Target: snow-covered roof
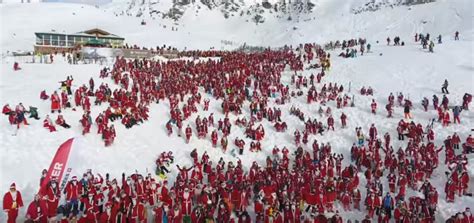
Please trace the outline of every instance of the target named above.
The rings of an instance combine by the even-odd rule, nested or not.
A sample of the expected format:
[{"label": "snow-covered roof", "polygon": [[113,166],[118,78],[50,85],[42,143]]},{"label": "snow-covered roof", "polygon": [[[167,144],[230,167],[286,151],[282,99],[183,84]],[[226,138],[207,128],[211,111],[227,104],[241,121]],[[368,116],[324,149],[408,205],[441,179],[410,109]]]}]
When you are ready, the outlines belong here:
[{"label": "snow-covered roof", "polygon": [[96,36],[110,38],[114,38],[125,39],[122,37],[118,36],[114,34],[112,34],[104,30],[98,28],[94,28],[94,29],[87,30],[80,32],[74,34],[74,35],[89,36]]},{"label": "snow-covered roof", "polygon": [[39,36],[39,35],[43,34],[56,35],[60,35],[77,36],[90,37],[94,37],[107,38],[124,40],[124,38],[114,34],[112,34],[104,30],[98,28],[94,28],[94,29],[87,30],[71,34],[61,33],[57,32],[54,30],[53,30],[50,32],[35,32],[35,35]]}]

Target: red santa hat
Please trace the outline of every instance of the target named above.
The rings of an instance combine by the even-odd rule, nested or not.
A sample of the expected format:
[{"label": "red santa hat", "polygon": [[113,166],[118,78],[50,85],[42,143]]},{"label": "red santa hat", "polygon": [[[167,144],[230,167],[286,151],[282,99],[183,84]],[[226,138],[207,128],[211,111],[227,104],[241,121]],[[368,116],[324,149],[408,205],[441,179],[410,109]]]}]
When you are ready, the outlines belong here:
[{"label": "red santa hat", "polygon": [[10,185],[10,189],[15,189],[16,188],[16,184],[14,182]]},{"label": "red santa hat", "polygon": [[107,207],[111,207],[112,206],[112,202],[107,202],[105,206]]}]

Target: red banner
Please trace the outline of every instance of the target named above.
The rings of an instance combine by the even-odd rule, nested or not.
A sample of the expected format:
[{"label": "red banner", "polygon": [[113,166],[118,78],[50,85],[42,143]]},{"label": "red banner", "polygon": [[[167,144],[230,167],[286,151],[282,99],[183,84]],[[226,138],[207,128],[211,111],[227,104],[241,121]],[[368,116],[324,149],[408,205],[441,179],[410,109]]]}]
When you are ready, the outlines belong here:
[{"label": "red banner", "polygon": [[58,184],[59,185],[63,176],[63,174],[66,168],[72,145],[74,139],[72,138],[62,144],[58,149],[56,153],[48,170],[48,172],[46,176],[43,180],[40,189],[40,193],[41,193],[46,189],[48,184],[51,180],[51,179],[55,178]]}]

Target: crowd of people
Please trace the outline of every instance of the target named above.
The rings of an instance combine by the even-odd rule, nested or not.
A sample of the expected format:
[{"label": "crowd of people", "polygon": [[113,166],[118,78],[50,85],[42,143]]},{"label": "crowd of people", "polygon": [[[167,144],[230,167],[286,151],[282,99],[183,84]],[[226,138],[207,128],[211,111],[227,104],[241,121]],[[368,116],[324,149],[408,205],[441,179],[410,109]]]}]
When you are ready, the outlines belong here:
[{"label": "crowd of people", "polygon": [[[74,89],[72,76],[61,82],[61,91],[48,95],[43,90],[39,98],[51,101],[51,114],[59,113],[54,123],[47,114],[43,126],[50,131],[56,131],[55,124],[67,128],[71,127],[60,113],[66,109],[81,109],[83,113],[80,123],[84,134],[89,134],[94,123],[97,128],[97,134],[101,134],[106,146],[112,145],[116,136],[113,122],[118,121],[128,129],[148,120],[149,107],[151,103],[169,102],[169,117],[166,121],[166,130],[171,138],[174,131],[188,143],[194,140],[210,139],[213,148],[219,144],[224,152],[228,149],[228,138],[233,128],[244,128],[245,136],[252,141],[246,149],[245,140],[236,137],[233,141],[241,156],[246,151],[258,152],[262,150],[261,141],[269,134],[262,124],[263,119],[270,122],[278,132],[285,132],[288,126],[282,119],[282,109],[270,106],[289,103],[292,98],[303,96],[303,90],[307,90],[306,103],[320,102],[319,120],[293,106],[289,112],[304,123],[304,129],[295,129],[292,148],[275,145],[263,166],[255,161],[250,167],[245,167],[238,157],[236,162],[226,161],[221,157],[215,164],[207,153],[194,149],[189,158],[194,162],[191,167],[176,165],[172,152],[161,153],[156,160],[156,176],[150,173],[134,173],[114,178],[107,173],[103,175],[88,170],[82,176],[73,176],[62,186],[58,179],[52,178],[27,207],[25,217],[32,222],[149,222],[257,222],[291,223],[308,222],[349,222],[357,219],[343,215],[352,211],[365,213],[362,222],[437,222],[439,193],[446,194],[446,202],[453,202],[464,196],[470,196],[468,165],[467,157],[474,148],[474,138],[470,135],[463,141],[457,133],[443,140],[443,145],[435,145],[436,134],[432,123],[426,129],[411,116],[410,111],[415,106],[401,93],[397,95],[398,104],[404,108],[405,118],[390,132],[378,133],[377,123],[370,124],[366,135],[362,127],[356,128],[349,158],[334,152],[330,142],[324,143],[315,140],[309,145],[309,136],[335,130],[335,122],[329,101],[333,101],[340,110],[352,103],[341,83],[320,83],[330,68],[330,54],[316,44],[305,44],[296,49],[287,46],[278,51],[268,50],[252,53],[217,51],[190,51],[182,55],[197,57],[220,57],[220,61],[173,61],[161,62],[144,59],[127,60],[119,57],[111,69],[103,68],[100,78],[109,78],[119,87],[113,91],[106,83],[96,88],[92,77],[88,83]],[[14,182],[4,197],[3,208],[8,214],[8,223],[16,221],[19,209],[24,206],[21,195]],[[12,124],[28,123],[24,117],[25,109],[20,102],[14,111],[6,104],[2,112],[12,118]],[[441,166],[447,166],[444,192],[432,184],[432,174]],[[308,78],[298,73],[315,61],[321,65],[321,72]],[[443,126],[450,103],[444,94],[440,107],[433,96],[433,109],[441,109]],[[222,101],[219,114],[201,115],[200,111],[208,111],[211,98]],[[453,222],[472,222],[471,210],[467,208],[454,217]],[[90,112],[92,107],[104,103],[108,107],[93,120]],[[281,83],[284,68],[289,68],[293,73],[290,86]],[[342,41],[342,49],[366,44],[366,40]],[[396,97],[390,93],[387,109],[391,118]],[[398,139],[403,145],[395,150],[391,132],[398,132]],[[463,98],[462,109],[468,109],[472,96],[466,93]],[[347,125],[347,116],[343,111],[340,117],[342,129]],[[372,100],[371,112],[376,115],[377,103]],[[373,95],[373,91],[364,89],[363,95]],[[446,155],[444,161],[438,156],[443,150]],[[421,106],[427,111],[428,104],[425,99]],[[230,115],[238,117],[234,123],[229,119]],[[40,186],[48,171],[43,171]],[[460,122],[459,112],[453,123]],[[192,114],[198,115],[194,120],[190,120]],[[407,190],[419,192],[416,196]],[[388,181],[388,189],[382,186]],[[167,177],[170,173],[177,178]]]},{"label": "crowd of people", "polygon": [[[446,190],[446,201],[453,202],[458,197],[467,195],[469,180],[466,153],[455,155],[455,146],[448,146],[451,142],[445,142],[445,147],[436,148],[433,142],[434,135],[425,136],[418,133],[406,135],[409,141],[405,149],[400,148],[395,152],[391,145],[390,134],[386,133],[381,140],[374,125],[369,128],[369,137],[360,145],[353,145],[351,149],[351,165],[342,166],[343,155],[333,153],[330,144],[314,142],[312,152],[306,151],[300,146],[292,152],[286,147],[281,149],[275,146],[266,160],[266,165],[261,166],[256,162],[247,170],[239,160],[235,163],[221,159],[213,164],[206,152],[201,157],[195,149],[190,155],[194,165],[190,167],[176,165],[177,176],[174,183],[169,184],[166,175],[174,161],[173,152],[163,152],[157,159],[157,174],[163,177],[158,181],[150,174],[143,175],[136,173],[116,179],[105,173],[105,178],[100,174],[88,170],[80,179],[73,175],[66,185],[61,187],[55,178],[51,179],[46,188],[38,193],[28,207],[26,217],[36,222],[46,222],[51,219],[63,222],[69,222],[75,220],[79,222],[146,222],[150,217],[155,222],[342,222],[351,218],[344,218],[337,210],[352,211],[366,211],[367,215],[363,222],[389,222],[392,218],[397,222],[412,222],[413,220],[425,222],[435,222],[439,192],[430,182],[432,172],[440,165],[438,154],[444,149],[447,154],[445,163],[449,168]],[[20,193],[13,182],[4,199],[4,208],[11,219],[15,219],[23,203]],[[472,219],[469,207],[463,212],[455,215],[454,222],[470,222],[457,219]],[[407,189],[421,192],[422,196],[407,196]],[[367,184],[362,185],[358,175],[359,171],[363,173]],[[382,187],[382,180],[386,176],[389,188]],[[408,128],[416,128],[416,123],[410,123]],[[66,202],[61,204],[60,197],[64,195]],[[364,134],[360,127],[355,135]],[[365,194],[360,188],[366,188]]]}]

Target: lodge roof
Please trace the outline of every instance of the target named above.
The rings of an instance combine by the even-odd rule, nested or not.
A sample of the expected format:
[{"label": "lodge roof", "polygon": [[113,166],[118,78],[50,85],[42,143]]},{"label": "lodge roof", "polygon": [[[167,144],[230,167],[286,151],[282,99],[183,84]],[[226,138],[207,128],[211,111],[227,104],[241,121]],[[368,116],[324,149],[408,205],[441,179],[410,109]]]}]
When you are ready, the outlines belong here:
[{"label": "lodge roof", "polygon": [[124,38],[108,32],[104,30],[97,28],[93,28],[95,29],[91,29],[75,33],[71,34],[59,33],[54,31],[54,30],[51,32],[35,32],[35,35],[38,36],[42,34],[55,35],[63,35],[72,36],[89,37],[93,37],[106,38],[115,39],[124,40]]}]

